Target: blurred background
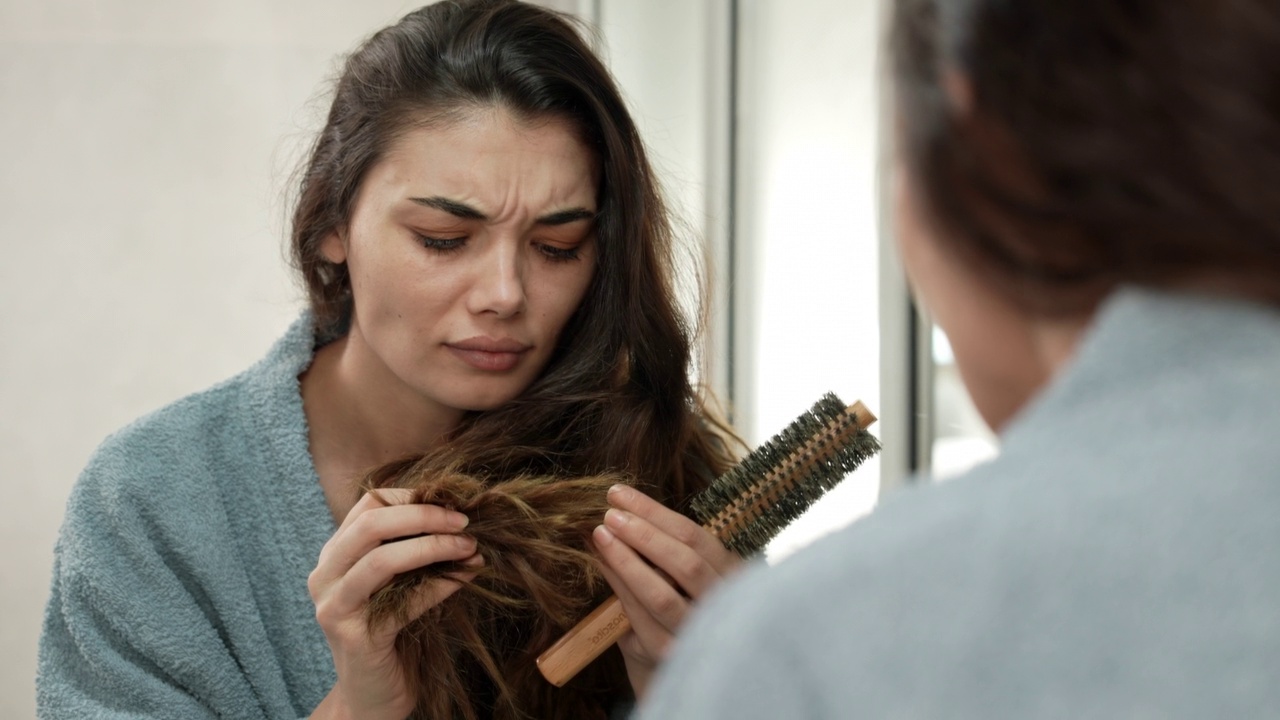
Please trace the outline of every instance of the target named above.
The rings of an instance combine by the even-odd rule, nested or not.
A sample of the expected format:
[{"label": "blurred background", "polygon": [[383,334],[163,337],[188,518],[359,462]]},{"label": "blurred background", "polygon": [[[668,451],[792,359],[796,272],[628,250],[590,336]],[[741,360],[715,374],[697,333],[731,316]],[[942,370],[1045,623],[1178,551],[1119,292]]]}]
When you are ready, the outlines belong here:
[{"label": "blurred background", "polygon": [[[0,718],[32,718],[36,648],[55,540],[67,494],[89,455],[104,437],[140,415],[239,372],[260,357],[302,308],[302,294],[287,267],[284,237],[291,175],[320,122],[341,56],[368,34],[421,4],[396,0],[224,0],[218,3],[178,3],[161,0],[0,0],[0,325],[0,468],[9,500],[0,540]],[[727,405],[738,428],[754,444],[770,437],[827,391],[865,402],[882,417],[875,429],[886,449],[774,542],[773,560],[866,513],[886,493],[929,474],[946,478],[994,454],[996,445],[968,403],[944,339],[912,305],[892,250],[892,231],[881,190],[890,168],[879,54],[884,0],[547,0],[541,3],[576,15],[596,31],[598,46],[623,88],[685,227],[689,253],[703,260],[715,303],[706,335],[705,380]]]}]

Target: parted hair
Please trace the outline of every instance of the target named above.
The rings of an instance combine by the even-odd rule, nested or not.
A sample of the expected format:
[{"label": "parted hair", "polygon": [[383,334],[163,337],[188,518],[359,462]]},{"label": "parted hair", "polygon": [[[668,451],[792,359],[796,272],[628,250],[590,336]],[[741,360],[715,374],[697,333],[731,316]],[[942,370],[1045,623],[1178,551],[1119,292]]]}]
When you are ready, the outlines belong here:
[{"label": "parted hair", "polygon": [[896,0],[891,23],[891,48],[900,154],[917,194],[943,242],[1023,306],[1037,312],[1066,314],[1087,311],[1118,284],[1169,286],[1202,281],[1218,291],[1280,302],[1280,19],[1280,4],[1267,0]]}]

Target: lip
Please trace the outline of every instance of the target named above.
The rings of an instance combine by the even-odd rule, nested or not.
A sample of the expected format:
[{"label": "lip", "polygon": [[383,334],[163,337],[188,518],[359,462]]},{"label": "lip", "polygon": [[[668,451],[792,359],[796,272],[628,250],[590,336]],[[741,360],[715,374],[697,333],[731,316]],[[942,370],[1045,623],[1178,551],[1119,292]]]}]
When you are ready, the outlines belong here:
[{"label": "lip", "polygon": [[477,336],[460,341],[445,343],[450,347],[465,351],[473,351],[493,353],[521,353],[533,347],[511,338],[503,338],[497,339],[481,336]]},{"label": "lip", "polygon": [[444,344],[458,358],[475,369],[492,372],[502,372],[511,370],[518,365],[524,353],[533,347],[510,338],[493,338],[479,336]]}]

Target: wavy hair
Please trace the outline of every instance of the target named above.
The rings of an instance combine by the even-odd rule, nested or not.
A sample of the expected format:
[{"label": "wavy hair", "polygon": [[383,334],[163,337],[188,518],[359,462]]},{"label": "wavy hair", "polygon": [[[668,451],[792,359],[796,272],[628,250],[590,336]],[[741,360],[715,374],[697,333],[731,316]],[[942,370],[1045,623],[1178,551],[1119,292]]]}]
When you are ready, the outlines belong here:
[{"label": "wavy hair", "polygon": [[[292,227],[293,261],[304,278],[320,336],[334,337],[344,332],[354,308],[346,267],[328,262],[319,251],[324,238],[349,221],[361,181],[400,133],[479,107],[500,107],[524,119],[561,118],[569,121],[596,156],[602,172],[597,194],[596,272],[581,304],[567,323],[547,367],[518,398],[498,409],[469,413],[440,447],[373,472],[370,487],[411,486],[448,468],[488,485],[524,476],[581,477],[624,474],[640,489],[671,507],[679,506],[731,465],[732,432],[711,412],[690,379],[693,344],[700,318],[685,318],[675,296],[676,267],[672,223],[636,127],[615,82],[568,17],[516,0],[446,0],[421,8],[372,36],[348,57],[335,87],[331,110],[302,171]],[[478,673],[457,674],[459,684],[424,676],[420,695],[430,705],[438,694],[478,697],[492,690]],[[613,699],[631,693],[620,663],[607,664],[603,685]],[[581,508],[598,523],[603,510],[589,502]],[[554,616],[544,598],[535,603]]]},{"label": "wavy hair", "polygon": [[[608,590],[589,545],[590,534],[608,508],[606,493],[613,484],[629,482],[623,475],[607,475],[573,478],[520,476],[494,484],[447,468],[414,473],[393,465],[382,468],[370,481],[414,488],[413,501],[443,506],[464,513],[471,519],[465,533],[474,538],[485,565],[469,569],[456,562],[435,564],[399,576],[371,598],[366,617],[372,627],[390,620],[407,625],[396,637],[396,649],[405,673],[421,690],[415,712],[416,718],[573,719],[607,718],[609,707],[625,697],[617,683],[626,671],[616,647],[561,689],[552,686],[537,672],[535,659],[592,608]],[[409,618],[406,611],[423,582],[474,572],[460,590],[418,618]]]}]

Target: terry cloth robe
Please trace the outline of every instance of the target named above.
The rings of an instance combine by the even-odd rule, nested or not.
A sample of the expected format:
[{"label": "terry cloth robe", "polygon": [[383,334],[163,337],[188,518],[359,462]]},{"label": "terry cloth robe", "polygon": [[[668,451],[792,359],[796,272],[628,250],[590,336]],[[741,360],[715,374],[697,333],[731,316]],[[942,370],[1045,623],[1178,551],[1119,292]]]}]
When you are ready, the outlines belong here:
[{"label": "terry cloth robe", "polygon": [[298,377],[312,360],[314,347],[312,320],[304,314],[261,362],[233,379],[152,413],[108,438],[94,454],[71,494],[56,550],[52,586],[40,644],[37,692],[39,715],[44,718],[294,718],[308,716],[335,682],[334,664],[307,590],[307,577],[335,527],[310,457]]},{"label": "terry cloth robe", "polygon": [[1280,714],[1280,310],[1239,302],[1130,290],[1109,299],[1068,366],[1005,430],[1000,457],[960,478],[894,494],[876,512],[770,568],[759,565],[720,587],[679,639],[639,715],[646,720],[889,718],[1259,718]]}]

